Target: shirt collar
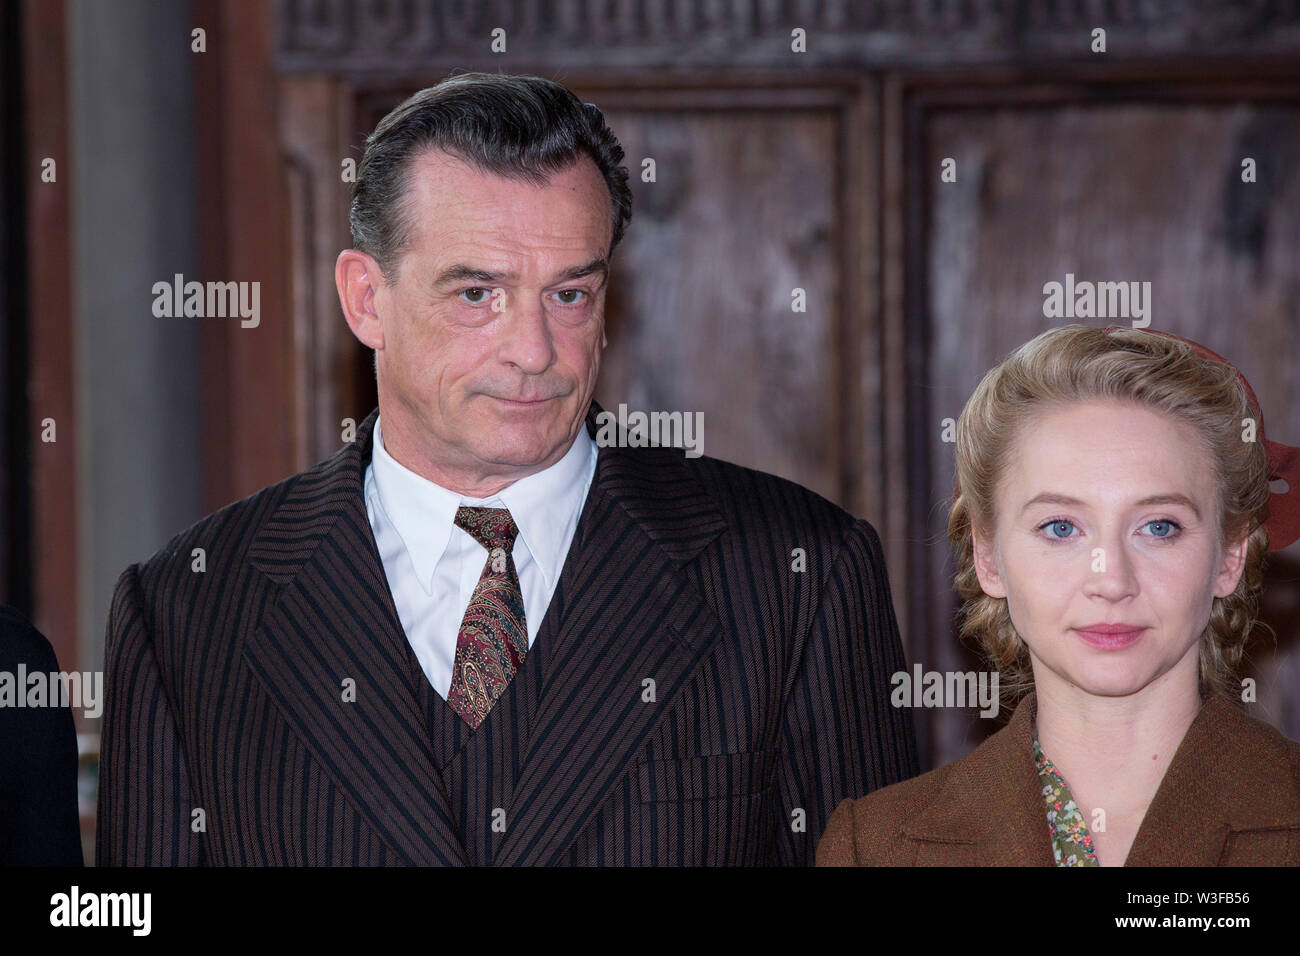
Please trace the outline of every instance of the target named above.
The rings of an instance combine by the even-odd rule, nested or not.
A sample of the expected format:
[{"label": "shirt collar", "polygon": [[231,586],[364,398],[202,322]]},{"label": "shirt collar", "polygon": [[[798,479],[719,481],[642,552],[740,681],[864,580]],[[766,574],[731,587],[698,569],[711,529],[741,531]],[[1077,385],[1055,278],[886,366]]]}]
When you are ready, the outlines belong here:
[{"label": "shirt collar", "polygon": [[384,511],[406,546],[419,581],[426,589],[430,587],[436,566],[446,549],[454,526],[455,513],[459,506],[508,508],[527,550],[542,571],[550,590],[555,586],[594,473],[598,448],[584,426],[564,456],[550,467],[516,481],[491,498],[474,498],[460,495],[412,471],[393,459],[384,446],[380,417],[375,423],[371,466],[375,492]]}]

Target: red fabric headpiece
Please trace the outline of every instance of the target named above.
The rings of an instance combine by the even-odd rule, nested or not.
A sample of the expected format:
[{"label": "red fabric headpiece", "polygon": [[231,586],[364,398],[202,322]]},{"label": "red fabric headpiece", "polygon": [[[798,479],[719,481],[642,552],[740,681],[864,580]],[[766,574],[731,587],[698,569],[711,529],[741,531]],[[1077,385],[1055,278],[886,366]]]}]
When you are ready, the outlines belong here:
[{"label": "red fabric headpiece", "polygon": [[[1282,550],[1300,539],[1300,449],[1265,438],[1262,409],[1256,395],[1246,378],[1234,364],[1201,344],[1169,332],[1146,328],[1142,331],[1182,341],[1204,358],[1223,363],[1232,368],[1244,387],[1258,426],[1258,437],[1267,451],[1270,468],[1269,481],[1280,479],[1287,483],[1287,491],[1271,493],[1269,501],[1269,515],[1265,523],[1268,535],[1270,551]],[[1112,331],[1127,327],[1109,326],[1102,331]]]}]

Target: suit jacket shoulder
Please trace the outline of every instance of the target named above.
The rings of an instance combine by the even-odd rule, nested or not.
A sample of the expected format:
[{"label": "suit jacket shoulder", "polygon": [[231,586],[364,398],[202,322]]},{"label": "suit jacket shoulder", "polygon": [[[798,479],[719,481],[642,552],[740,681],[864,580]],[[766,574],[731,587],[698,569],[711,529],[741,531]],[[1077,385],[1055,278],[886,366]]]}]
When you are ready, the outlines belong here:
[{"label": "suit jacket shoulder", "polygon": [[796,531],[803,536],[802,545],[839,547],[856,526],[871,527],[869,522],[855,517],[823,496],[788,479],[710,456],[688,458],[675,448],[625,449],[641,458],[647,475],[687,474],[722,515],[729,530],[770,539],[774,529]]},{"label": "suit jacket shoulder", "polygon": [[817,584],[820,595],[836,560],[853,566],[848,570],[864,579],[879,579],[882,589],[888,588],[883,546],[876,528],[866,519],[858,518],[816,492],[787,479],[709,456],[685,460],[677,451],[678,469],[682,461],[723,517],[732,540],[752,543],[745,557],[750,562],[767,561],[782,567],[784,579],[790,580],[788,572],[802,560],[805,571]]},{"label": "suit jacket shoulder", "polygon": [[799,509],[798,520],[812,528],[838,528],[841,532],[857,520],[846,511],[823,496],[788,479],[724,460],[710,457],[687,458],[674,451],[676,456],[700,482],[709,494],[723,506],[729,517],[734,516],[741,520],[770,517],[774,511],[795,506]]},{"label": "suit jacket shoulder", "polygon": [[188,564],[193,557],[193,548],[203,548],[205,562],[214,550],[236,557],[243,556],[261,528],[295,487],[330,467],[336,459],[331,458],[306,471],[294,474],[206,515],[175,535],[155,553],[135,566],[142,582],[150,583],[178,558]]},{"label": "suit jacket shoulder", "polygon": [[[255,582],[265,585],[286,578],[309,557],[312,543],[326,532],[344,508],[331,508],[320,496],[337,494],[352,448],[346,445],[333,456],[206,515],[176,535],[150,557],[123,570],[115,586],[114,605],[136,602],[152,636],[155,622],[166,618],[171,625],[163,631],[188,640],[200,636],[209,641],[220,633],[206,625],[224,611],[231,596],[260,596],[266,589],[248,587]],[[166,654],[161,654],[158,662],[166,664]],[[115,637],[110,627],[109,642]]]},{"label": "suit jacket shoulder", "polygon": [[956,764],[947,764],[913,778],[890,785],[860,798],[844,800],[835,810],[818,846],[816,860],[817,866],[916,866],[917,849],[903,834],[912,817],[932,806],[948,780]]}]

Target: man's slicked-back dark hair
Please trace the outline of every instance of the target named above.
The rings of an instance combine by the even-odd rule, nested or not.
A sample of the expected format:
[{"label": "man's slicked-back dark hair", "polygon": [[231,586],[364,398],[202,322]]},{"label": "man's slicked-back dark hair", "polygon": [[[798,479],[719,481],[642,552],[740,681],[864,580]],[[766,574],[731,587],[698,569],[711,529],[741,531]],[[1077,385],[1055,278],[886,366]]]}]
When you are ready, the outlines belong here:
[{"label": "man's slicked-back dark hair", "polygon": [[582,102],[563,85],[539,77],[463,72],[415,94],[386,115],[367,138],[354,189],[349,218],[354,247],[377,259],[386,281],[395,281],[397,261],[410,236],[409,208],[405,199],[412,158],[430,147],[445,151],[485,172],[541,186],[585,155],[592,159],[605,179],[611,198],[613,224],[610,254],[618,243],[631,216],[631,194],[623,150],[596,106]]}]

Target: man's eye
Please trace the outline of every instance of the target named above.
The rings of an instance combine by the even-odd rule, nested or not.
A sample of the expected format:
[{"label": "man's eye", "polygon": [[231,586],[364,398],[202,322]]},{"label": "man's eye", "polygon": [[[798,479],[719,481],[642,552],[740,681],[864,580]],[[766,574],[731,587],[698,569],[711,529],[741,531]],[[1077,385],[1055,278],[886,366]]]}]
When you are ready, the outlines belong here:
[{"label": "man's eye", "polygon": [[482,304],[490,295],[490,290],[484,288],[477,287],[464,290],[459,294],[472,304]]},{"label": "man's eye", "polygon": [[579,297],[586,296],[585,290],[569,289],[556,293],[562,303],[566,305],[574,305],[582,301]]}]

